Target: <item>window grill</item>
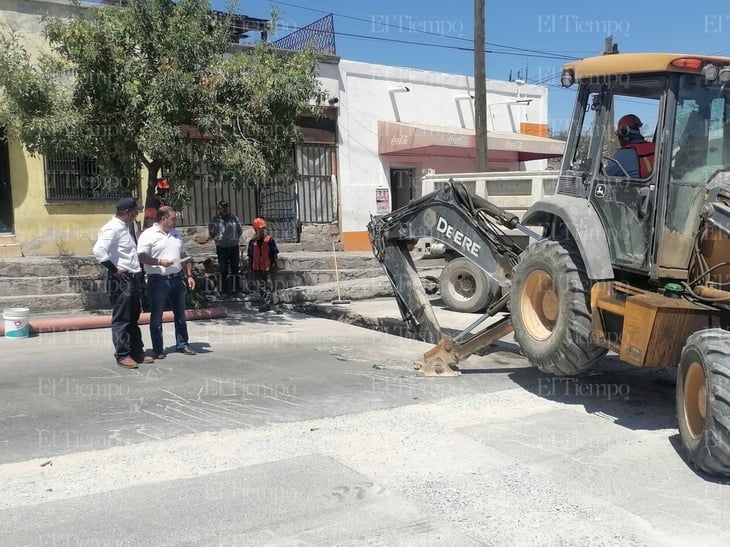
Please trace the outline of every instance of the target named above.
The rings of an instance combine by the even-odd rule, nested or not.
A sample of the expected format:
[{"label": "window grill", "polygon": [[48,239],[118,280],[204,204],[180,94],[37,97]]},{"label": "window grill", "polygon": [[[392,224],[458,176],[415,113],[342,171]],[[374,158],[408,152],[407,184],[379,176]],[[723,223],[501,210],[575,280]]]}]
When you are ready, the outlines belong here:
[{"label": "window grill", "polygon": [[334,176],[333,162],[335,150],[334,145],[320,144],[301,144],[296,147],[296,158],[298,174],[298,201],[300,221],[308,223],[329,223],[335,221],[334,184],[333,174]]},{"label": "window grill", "polygon": [[100,200],[114,200],[124,197],[138,197],[139,180],[139,173],[135,176],[102,176],[96,159],[82,157],[58,152],[44,156],[45,185],[47,201],[77,201]]}]

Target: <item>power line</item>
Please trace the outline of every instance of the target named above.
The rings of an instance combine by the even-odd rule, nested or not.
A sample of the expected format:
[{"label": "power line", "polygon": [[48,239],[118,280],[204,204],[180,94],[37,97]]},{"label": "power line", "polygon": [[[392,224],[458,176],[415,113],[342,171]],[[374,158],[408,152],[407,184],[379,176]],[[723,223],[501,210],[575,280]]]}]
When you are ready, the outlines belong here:
[{"label": "power line", "polygon": [[[396,43],[453,50],[469,52],[473,52],[473,47],[438,44],[427,42],[421,42],[398,39],[334,31],[335,35],[351,38],[383,42]],[[498,55],[508,55],[524,57],[524,53],[519,53],[508,51],[501,51],[486,49],[487,53]],[[532,54],[529,56],[534,57],[561,60],[574,60],[573,58],[567,59],[563,56],[555,56],[548,53],[544,54]],[[300,30],[306,27],[300,27],[289,25],[279,25],[283,28],[291,30]]]},{"label": "power line", "polygon": [[[537,50],[495,43],[485,42],[486,46],[502,48],[531,54],[530,56],[545,58],[550,58],[568,60],[574,60],[577,58],[568,56],[542,50]],[[278,1],[275,3],[287,6],[319,13],[327,14],[331,13],[341,18],[372,24],[372,20],[337,13],[299,5],[287,2]],[[474,40],[467,38],[414,28],[408,31],[418,33],[471,43]],[[402,28],[384,23],[377,23],[384,28]],[[346,36],[359,37],[363,38],[365,36],[335,32]],[[407,41],[400,42],[394,39],[391,39],[397,43],[413,43],[419,45],[425,45],[420,43]],[[473,47],[465,49],[452,46],[453,49],[462,49],[466,51],[473,51]],[[490,53],[508,54],[506,52],[486,51]]]}]

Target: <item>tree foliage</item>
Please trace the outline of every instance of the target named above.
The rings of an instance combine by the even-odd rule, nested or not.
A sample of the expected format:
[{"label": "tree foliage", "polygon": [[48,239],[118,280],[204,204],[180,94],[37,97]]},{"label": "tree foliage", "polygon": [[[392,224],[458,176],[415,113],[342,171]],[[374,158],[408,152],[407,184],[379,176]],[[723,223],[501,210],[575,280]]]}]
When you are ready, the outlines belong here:
[{"label": "tree foliage", "polygon": [[204,166],[219,179],[238,186],[277,174],[293,174],[292,147],[301,137],[294,120],[304,112],[318,113],[324,94],[317,79],[317,56],[314,51],[280,52],[264,41],[252,47],[232,45],[228,21],[213,17],[208,0],[133,0],[125,7],[82,8],[77,2],[71,18],[44,18],[44,34],[51,51],[35,60],[23,45],[21,36],[13,33],[0,36],[0,84],[5,96],[0,108],[0,122],[34,154],[60,150],[96,158],[104,174],[129,177],[144,165],[149,172],[148,191],[152,191],[161,168],[169,172],[179,199],[185,197],[186,189],[200,179],[199,169]]}]

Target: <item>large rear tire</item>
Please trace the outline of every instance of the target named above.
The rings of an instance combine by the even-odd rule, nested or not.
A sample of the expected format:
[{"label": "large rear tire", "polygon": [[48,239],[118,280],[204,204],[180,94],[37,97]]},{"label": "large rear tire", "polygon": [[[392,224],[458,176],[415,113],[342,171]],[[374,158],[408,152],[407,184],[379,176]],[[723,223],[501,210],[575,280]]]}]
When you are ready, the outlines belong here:
[{"label": "large rear tire", "polygon": [[720,329],[708,329],[694,333],[688,338],[682,353],[677,376],[676,397],[679,430],[683,445],[692,464],[700,470],[715,475],[730,475],[730,332]]},{"label": "large rear tire", "polygon": [[591,333],[590,285],[582,258],[576,244],[569,240],[555,240],[543,239],[528,246],[520,256],[520,260],[513,272],[511,295],[511,308],[515,339],[531,364],[546,372],[562,376],[576,375],[587,369],[608,351],[593,344]]},{"label": "large rear tire", "polygon": [[483,311],[492,303],[499,299],[501,290],[497,282],[469,260],[462,257],[451,259],[444,267],[439,279],[441,297],[446,307],[453,311],[471,313],[478,313]]}]

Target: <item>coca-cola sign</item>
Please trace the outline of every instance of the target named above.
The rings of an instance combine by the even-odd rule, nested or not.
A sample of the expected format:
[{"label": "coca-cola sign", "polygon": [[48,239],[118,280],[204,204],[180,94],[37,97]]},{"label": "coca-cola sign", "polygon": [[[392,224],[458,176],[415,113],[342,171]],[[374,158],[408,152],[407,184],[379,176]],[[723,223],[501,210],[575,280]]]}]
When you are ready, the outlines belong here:
[{"label": "coca-cola sign", "polygon": [[466,135],[450,134],[448,137],[448,144],[454,146],[460,146],[464,147],[469,146],[469,137]]}]

